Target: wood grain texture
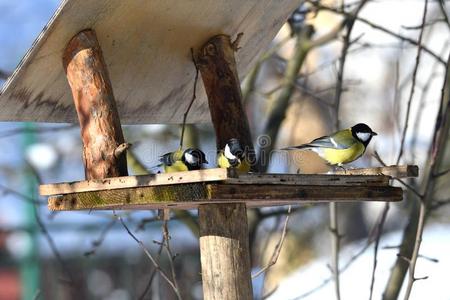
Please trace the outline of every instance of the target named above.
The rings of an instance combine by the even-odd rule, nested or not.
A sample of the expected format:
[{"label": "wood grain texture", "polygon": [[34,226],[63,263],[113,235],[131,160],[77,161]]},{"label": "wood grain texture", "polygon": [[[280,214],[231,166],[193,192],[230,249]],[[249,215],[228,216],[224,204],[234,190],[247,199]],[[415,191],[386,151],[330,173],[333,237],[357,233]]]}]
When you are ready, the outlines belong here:
[{"label": "wood grain texture", "polygon": [[121,125],[107,68],[94,31],[86,30],[75,35],[66,46],[63,57],[63,64],[72,93],[79,121],[83,146],[83,157],[86,179],[98,179],[128,175],[126,157],[125,153],[116,156],[116,150],[124,141]]},{"label": "wood grain texture", "polygon": [[[225,205],[203,205],[199,207],[199,221],[201,241],[201,258],[204,300],[228,300],[243,299],[248,300],[253,299],[251,273],[250,254],[248,236],[248,224],[246,210],[246,206],[242,204],[229,204]],[[232,43],[228,35],[217,35],[208,40],[204,45],[197,56],[197,60],[205,89],[208,97],[208,102],[212,121],[215,129],[217,149],[223,149],[229,139],[236,138],[240,141],[250,161],[254,160],[254,150],[247,117],[242,104],[240,85],[235,57],[237,45]]]},{"label": "wood grain texture", "polygon": [[40,185],[39,189],[40,195],[44,196],[65,194],[81,192],[107,190],[128,188],[135,187],[158,186],[163,185],[174,185],[186,183],[206,182],[215,181],[221,181],[227,179],[227,169],[216,168],[214,169],[210,169],[191,171],[186,172],[166,173],[146,175],[129,176],[89,180],[63,183]]},{"label": "wood grain texture", "polygon": [[315,186],[334,186],[338,185],[343,186],[385,186],[389,185],[390,176],[380,175],[356,175],[352,176],[340,175],[306,174],[241,174],[237,177],[230,177],[222,182],[226,184],[261,184],[284,185],[298,185],[302,186],[306,185]]},{"label": "wood grain texture", "polygon": [[234,54],[235,50],[231,43],[230,37],[225,35],[218,35],[209,40],[202,48],[198,56],[198,62],[200,71],[207,95],[212,120],[216,134],[216,143],[218,149],[224,149],[226,143],[232,138],[238,138],[245,150],[253,152],[253,146],[248,121],[242,104],[241,97],[240,82],[238,76]]},{"label": "wood grain texture", "polygon": [[[118,210],[137,209],[164,209],[168,208],[185,209],[199,208],[201,204],[219,204],[242,203],[249,207],[260,207],[293,204],[303,204],[325,202],[353,202],[368,201],[393,202],[402,200],[402,189],[397,187],[383,186],[309,186],[284,185],[275,187],[271,185],[240,185],[216,183],[210,184],[193,183],[169,186],[137,187],[133,188],[75,193],[49,197],[49,210],[95,210],[114,209]],[[236,227],[242,226],[244,218],[237,223]],[[229,226],[223,224],[224,228]]]},{"label": "wood grain texture", "polygon": [[215,185],[208,185],[208,198],[213,201],[217,200],[224,201],[257,201],[262,200],[312,202],[320,201],[333,202],[337,201],[344,202],[367,201],[401,201],[402,197],[402,188],[386,186],[299,186],[291,185],[279,186],[275,188],[271,185],[247,185],[243,188],[241,185],[223,184],[217,184]]},{"label": "wood grain texture", "polygon": [[[239,31],[244,33],[237,59],[239,73],[244,76],[258,57],[266,48],[292,11],[300,4],[301,0],[222,0],[218,1],[202,0],[190,1],[162,0],[149,1],[95,0],[63,0],[60,6],[29,50],[0,94],[0,121],[76,122],[77,118],[69,87],[65,79],[61,58],[66,44],[76,33],[89,28],[95,30],[107,64],[114,89],[119,112],[123,124],[162,123],[181,123],[192,94],[192,84],[195,72],[190,56],[190,47],[197,49],[213,35],[223,33],[234,37]],[[199,86],[198,97],[188,117],[188,123],[209,122],[210,118],[204,89]]]},{"label": "wood grain texture", "polygon": [[257,184],[315,186],[388,186],[391,177],[383,175],[352,175],[354,176],[342,175],[302,174],[234,174],[225,169],[217,168],[193,171],[144,175],[117,177],[113,178],[97,179],[73,182],[41,185],[39,188],[40,194],[44,196],[66,194],[79,192],[96,191],[151,186],[170,185],[174,185],[186,183],[199,183],[216,181],[220,181],[226,184],[237,184],[242,185],[253,184]]},{"label": "wood grain texture", "polygon": [[[252,289],[251,278],[247,272],[251,268],[249,259],[247,259],[248,251],[248,227],[247,222],[241,222],[247,218],[245,203],[234,203],[225,205],[213,204],[202,205],[199,209],[200,241],[200,245],[202,272],[202,282],[204,294],[204,299],[224,300],[239,299],[252,299]],[[240,224],[237,226],[224,226],[224,224]]]},{"label": "wood grain texture", "polygon": [[417,165],[401,165],[399,166],[393,165],[390,166],[382,167],[360,168],[356,169],[341,170],[337,170],[332,174],[343,175],[381,175],[381,174],[395,178],[409,178],[418,177],[419,173],[419,169]]}]

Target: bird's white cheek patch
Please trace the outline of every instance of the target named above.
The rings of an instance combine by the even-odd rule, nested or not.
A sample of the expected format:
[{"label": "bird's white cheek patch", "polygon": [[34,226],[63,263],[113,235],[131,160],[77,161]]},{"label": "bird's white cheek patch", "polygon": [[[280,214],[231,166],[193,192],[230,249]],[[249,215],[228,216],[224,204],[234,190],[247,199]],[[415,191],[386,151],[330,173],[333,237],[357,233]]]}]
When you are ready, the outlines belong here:
[{"label": "bird's white cheek patch", "polygon": [[361,132],[357,132],[356,134],[357,136],[360,140],[365,142],[366,141],[370,138],[371,134],[369,133]]},{"label": "bird's white cheek patch", "polygon": [[231,151],[229,146],[228,143],[225,147],[224,154],[227,159],[232,160],[236,159],[237,157],[231,153]]},{"label": "bird's white cheek patch", "polygon": [[196,160],[192,154],[188,153],[186,153],[185,156],[186,163],[187,161],[189,164],[193,164],[197,161]]}]

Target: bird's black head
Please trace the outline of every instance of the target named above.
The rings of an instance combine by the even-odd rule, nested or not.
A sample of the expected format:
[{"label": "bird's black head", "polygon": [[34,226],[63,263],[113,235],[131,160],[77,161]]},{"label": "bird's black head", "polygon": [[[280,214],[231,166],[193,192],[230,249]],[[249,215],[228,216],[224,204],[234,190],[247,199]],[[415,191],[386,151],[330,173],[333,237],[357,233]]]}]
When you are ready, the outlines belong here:
[{"label": "bird's black head", "polygon": [[377,135],[377,133],[373,131],[372,130],[369,126],[363,123],[359,123],[352,127],[351,126],[352,135],[358,140],[366,146],[368,145],[372,138],[372,137]]},{"label": "bird's black head", "polygon": [[187,148],[183,153],[182,160],[188,168],[190,170],[199,170],[202,166],[204,164],[209,163],[207,162],[205,153],[198,149],[191,148]]},{"label": "bird's black head", "polygon": [[240,159],[244,158],[244,149],[243,149],[239,140],[235,138],[233,138],[229,140],[225,146],[224,152],[225,156],[226,157],[230,160],[236,159]]}]

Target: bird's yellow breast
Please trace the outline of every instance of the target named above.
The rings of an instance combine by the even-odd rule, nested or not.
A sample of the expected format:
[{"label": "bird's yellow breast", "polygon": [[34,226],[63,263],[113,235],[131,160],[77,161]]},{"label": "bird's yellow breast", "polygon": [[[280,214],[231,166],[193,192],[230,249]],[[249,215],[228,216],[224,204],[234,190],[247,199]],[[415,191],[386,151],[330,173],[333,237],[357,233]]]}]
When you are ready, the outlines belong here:
[{"label": "bird's yellow breast", "polygon": [[170,165],[171,166],[164,165],[164,172],[167,173],[179,172],[184,171],[188,171],[188,167],[181,161],[177,161]]},{"label": "bird's yellow breast", "polygon": [[365,148],[363,144],[358,142],[346,149],[342,149],[324,148],[323,151],[323,155],[321,155],[329,164],[334,165],[339,165],[348,163],[353,161],[357,159],[364,154]]},{"label": "bird's yellow breast", "polygon": [[[217,165],[221,168],[230,168],[231,166],[228,160],[223,153],[223,151],[222,151],[218,154],[217,159]],[[236,168],[239,172],[246,173],[250,171],[250,164],[249,164],[244,160],[236,166]]]}]

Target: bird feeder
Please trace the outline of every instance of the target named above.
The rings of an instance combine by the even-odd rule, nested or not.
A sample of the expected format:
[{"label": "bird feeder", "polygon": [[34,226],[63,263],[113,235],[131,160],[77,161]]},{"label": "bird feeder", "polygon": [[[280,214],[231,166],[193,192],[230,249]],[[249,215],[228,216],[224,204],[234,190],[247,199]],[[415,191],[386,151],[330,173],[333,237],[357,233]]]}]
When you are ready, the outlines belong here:
[{"label": "bird feeder", "polygon": [[[49,196],[49,209],[54,210],[133,209],[199,209],[200,243],[204,299],[252,299],[252,289],[246,208],[317,202],[344,201],[401,201],[403,189],[389,185],[391,177],[417,176],[417,167],[392,167],[364,170],[358,175],[341,174],[327,175],[276,174],[236,174],[230,170],[214,169],[154,175],[127,176],[126,145],[120,124],[181,123],[193,91],[192,81],[195,74],[190,55],[190,48],[194,48],[203,82],[189,116],[190,123],[212,122],[215,129],[218,147],[222,149],[228,139],[237,138],[248,148],[253,149],[247,118],[242,107],[239,74],[243,76],[272,40],[289,15],[302,1],[294,0],[149,1],[83,1],[67,0],[63,2],[5,85],[0,97],[0,121],[18,121],[80,123],[86,179],[82,181],[41,185],[40,190],[41,195]],[[238,53],[236,44],[231,40],[243,32]]]}]

